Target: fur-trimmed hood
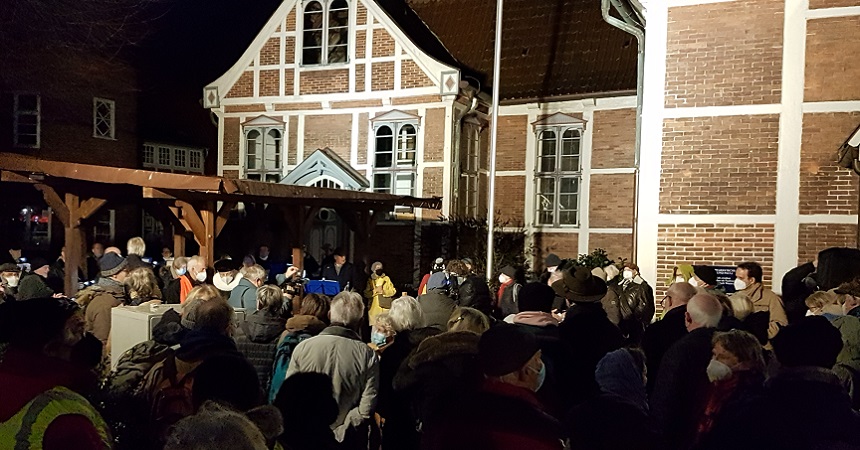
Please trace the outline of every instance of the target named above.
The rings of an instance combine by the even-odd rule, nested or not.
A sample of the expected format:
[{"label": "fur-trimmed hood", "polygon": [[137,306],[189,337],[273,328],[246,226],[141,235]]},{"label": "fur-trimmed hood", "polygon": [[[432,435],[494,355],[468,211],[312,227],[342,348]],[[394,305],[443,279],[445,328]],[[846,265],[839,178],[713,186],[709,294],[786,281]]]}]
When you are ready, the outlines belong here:
[{"label": "fur-trimmed hood", "polygon": [[435,362],[450,356],[467,354],[478,355],[478,343],[480,339],[479,335],[475,333],[467,331],[453,331],[439,334],[425,339],[419,346],[413,355],[409,358],[408,363],[409,367],[413,369],[425,363]]}]

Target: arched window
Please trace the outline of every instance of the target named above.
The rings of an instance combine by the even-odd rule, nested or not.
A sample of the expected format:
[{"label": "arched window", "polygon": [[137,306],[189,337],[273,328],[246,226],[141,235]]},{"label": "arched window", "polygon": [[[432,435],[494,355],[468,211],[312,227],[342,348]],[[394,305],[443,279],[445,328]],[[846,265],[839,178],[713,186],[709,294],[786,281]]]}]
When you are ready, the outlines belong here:
[{"label": "arched window", "polygon": [[261,132],[255,128],[247,132],[246,141],[247,164],[247,168],[249,171],[258,169],[262,167],[262,163],[261,156],[262,158],[261,138]]},{"label": "arched window", "polygon": [[310,65],[344,63],[348,61],[349,17],[349,3],[345,0],[311,0],[304,5],[302,44],[303,52],[302,65]]},{"label": "arched window", "polygon": [[283,131],[275,127],[258,127],[246,129],[245,145],[246,151],[246,172],[247,178],[261,181],[278,182],[282,179],[282,165],[283,152],[282,147]]},{"label": "arched window", "polygon": [[578,224],[578,206],[581,176],[581,128],[555,126],[548,129],[542,129],[537,133],[538,161],[535,178],[537,199],[536,204],[537,224],[553,226],[574,225]]},{"label": "arched window", "polygon": [[276,129],[270,129],[267,133],[265,155],[266,159],[265,164],[268,167],[275,169],[281,169],[281,141],[282,137],[281,132]]},{"label": "arched window", "polygon": [[417,135],[415,127],[410,124],[405,124],[400,127],[397,143],[397,166],[415,166],[417,139]]},{"label": "arched window", "polygon": [[[416,170],[418,125],[420,118],[415,116],[387,113],[381,117],[380,121],[374,124],[375,133],[374,166],[374,171],[372,179],[372,189],[376,192],[388,193],[400,195],[414,195],[416,175]],[[401,212],[410,209],[398,207],[396,210]]]},{"label": "arched window", "polygon": [[392,129],[388,126],[382,126],[377,129],[376,134],[375,160],[374,167],[379,168],[388,168],[392,167],[393,157],[393,134]]}]

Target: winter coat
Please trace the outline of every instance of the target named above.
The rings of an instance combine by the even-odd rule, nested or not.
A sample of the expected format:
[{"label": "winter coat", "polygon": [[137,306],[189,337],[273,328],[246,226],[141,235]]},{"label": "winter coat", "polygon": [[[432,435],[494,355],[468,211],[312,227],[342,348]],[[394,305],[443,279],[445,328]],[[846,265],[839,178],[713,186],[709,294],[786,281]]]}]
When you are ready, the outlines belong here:
[{"label": "winter coat", "polygon": [[[397,291],[390,279],[387,275],[379,275],[373,274],[368,282],[363,296],[368,300],[369,309],[367,314],[370,327],[375,325],[376,317],[383,312],[386,312],[391,308],[383,307],[383,297],[390,298],[394,297],[397,293]],[[375,293],[376,283],[381,280],[380,287],[383,293]]]},{"label": "winter coat", "polygon": [[686,304],[672,308],[663,314],[663,317],[646,328],[642,340],[642,348],[646,355],[648,371],[648,391],[652,393],[659,371],[661,362],[668,349],[687,334],[685,322]]},{"label": "winter coat", "polygon": [[610,288],[615,291],[618,298],[618,304],[620,316],[619,327],[629,344],[638,345],[641,341],[645,328],[650,324],[655,312],[655,306],[653,290],[641,277],[637,276],[630,280],[622,279],[616,283],[611,283]]},{"label": "winter coat", "polygon": [[618,328],[611,323],[599,302],[592,303],[574,303],[568,311],[564,320],[559,327],[560,337],[569,357],[559,362],[559,370],[566,375],[561,378],[566,382],[565,390],[562,394],[567,405],[578,404],[598,392],[594,374],[597,363],[609,352],[620,348],[623,344],[623,338]]},{"label": "winter coat", "polygon": [[762,373],[747,370],[733,371],[731,376],[725,379],[712,382],[709,387],[704,412],[701,417],[697,429],[696,443],[702,443],[707,441],[715,423],[719,421],[725,413],[732,414],[733,409],[748,399],[761,395],[763,389],[764,377]]},{"label": "winter coat", "polygon": [[239,283],[230,293],[228,303],[235,308],[244,308],[249,311],[257,311],[256,298],[257,287],[250,281],[246,278],[243,277]]},{"label": "winter coat", "polygon": [[375,407],[379,385],[379,361],[375,353],[363,342],[355,331],[341,326],[333,325],[322,331],[319,335],[301,342],[293,353],[287,377],[299,372],[317,372],[331,376],[339,411],[337,419],[331,426],[339,442],[343,442],[345,435],[350,428],[358,428],[370,419]]},{"label": "winter coat", "polygon": [[852,410],[850,400],[832,371],[816,367],[787,368],[767,381],[762,395],[747,399],[731,411],[726,410],[701,449],[730,449],[745,450],[764,449],[797,450],[826,449],[860,449],[860,417],[857,412]]},{"label": "winter coat", "polygon": [[803,281],[804,279],[815,272],[816,268],[812,262],[808,262],[797,267],[789,271],[783,276],[781,292],[788,321],[792,323],[797,320],[803,318],[808,309],[805,304],[805,299],[816,290],[808,286]]},{"label": "winter coat", "polygon": [[559,322],[552,314],[544,312],[528,311],[519,313],[512,317],[512,323],[519,328],[534,335],[542,354],[541,358],[546,367],[546,377],[542,387],[536,394],[546,412],[558,418],[562,418],[571,405],[564,402],[564,396],[559,394],[565,390],[565,383],[571,370],[567,349],[560,339]]},{"label": "winter coat", "polygon": [[334,264],[325,265],[322,270],[321,277],[322,279],[338,281],[341,290],[345,289],[347,284],[350,284],[350,288],[358,290],[357,281],[358,281],[355,266],[351,263],[345,262],[338,273]]},{"label": "winter coat", "polygon": [[435,289],[417,298],[425,317],[426,326],[435,328],[442,332],[447,331],[447,324],[454,310],[457,306],[457,303],[439,289]]},{"label": "winter coat", "polygon": [[261,388],[268,392],[271,380],[274,359],[278,340],[285,328],[286,321],[277,314],[267,310],[259,310],[248,316],[240,325],[239,329],[241,333],[235,338],[238,350],[243,354],[254,367],[257,372]]},{"label": "winter coat", "polygon": [[600,301],[607,316],[610,322],[617,327],[621,321],[621,313],[619,305],[619,301],[617,293],[613,290],[609,289],[604,297]]},{"label": "winter coat", "polygon": [[668,449],[687,449],[693,444],[699,418],[703,413],[707,390],[710,385],[706,370],[712,355],[712,338],[716,330],[712,328],[699,328],[690,332],[671,347],[663,357],[650,403],[651,411]]},{"label": "winter coat", "polygon": [[113,308],[119,306],[124,303],[127,299],[123,285],[109,278],[100,278],[99,282],[91,288],[97,291],[88,304],[85,311],[86,327],[86,331],[90,332],[106,346],[111,330],[111,312]]},{"label": "winter coat", "polygon": [[[488,379],[477,393],[464,399],[456,404],[450,415],[427,424],[422,440],[421,449],[474,450],[559,450],[563,448],[563,434],[559,423],[543,411],[534,393],[524,388]],[[468,417],[468,426],[464,426],[462,420]]]},{"label": "winter coat", "polygon": [[502,317],[503,317],[513,314],[517,314],[519,312],[518,299],[519,293],[522,288],[521,284],[512,281],[502,285],[499,289],[499,302],[498,306],[501,311]]},{"label": "winter coat", "polygon": [[470,307],[478,310],[492,318],[493,310],[493,299],[487,282],[480,276],[473,275],[467,277],[459,285],[457,289],[457,300],[462,307]]},{"label": "winter coat", "polygon": [[755,312],[768,312],[770,316],[768,331],[768,338],[772,338],[778,333],[780,326],[787,326],[788,321],[783,303],[780,297],[773,292],[765,289],[761,283],[755,283],[742,291],[753,304]]},{"label": "winter coat", "polygon": [[418,423],[429,423],[439,417],[447,417],[454,409],[453,405],[469,394],[475,392],[484,379],[478,361],[478,350],[479,334],[467,331],[454,331],[426,338],[401,366],[392,383],[396,396],[406,398],[411,406],[411,416]]}]

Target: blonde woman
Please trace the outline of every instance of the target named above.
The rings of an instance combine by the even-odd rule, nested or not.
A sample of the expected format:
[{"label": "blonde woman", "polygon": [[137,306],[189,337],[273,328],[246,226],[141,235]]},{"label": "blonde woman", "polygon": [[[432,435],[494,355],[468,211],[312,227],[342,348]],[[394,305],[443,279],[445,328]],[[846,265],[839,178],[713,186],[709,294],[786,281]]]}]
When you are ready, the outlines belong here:
[{"label": "blonde woman", "polygon": [[370,303],[370,308],[368,312],[368,319],[371,327],[375,325],[376,317],[383,312],[387,312],[391,305],[391,298],[397,293],[396,289],[388,276],[384,272],[382,262],[374,262],[371,267],[371,277],[368,281],[364,296]]},{"label": "blonde woman", "polygon": [[140,267],[129,272],[129,274],[124,283],[128,291],[128,305],[133,306],[137,306],[143,303],[154,301],[160,303],[162,298],[162,294],[158,286],[157,281],[151,269]]}]

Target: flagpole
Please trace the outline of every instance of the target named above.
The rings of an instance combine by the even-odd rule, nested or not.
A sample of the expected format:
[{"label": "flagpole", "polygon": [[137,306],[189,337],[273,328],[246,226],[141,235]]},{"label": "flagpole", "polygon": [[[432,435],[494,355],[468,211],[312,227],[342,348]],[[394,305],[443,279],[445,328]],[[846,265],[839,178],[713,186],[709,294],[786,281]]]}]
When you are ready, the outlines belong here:
[{"label": "flagpole", "polygon": [[500,66],[502,43],[502,34],[503,0],[497,0],[495,39],[495,47],[493,77],[491,139],[489,169],[489,181],[487,255],[486,278],[492,280],[494,272],[494,263],[495,199],[495,180],[498,131],[499,104],[500,98],[499,92],[500,82]]}]

